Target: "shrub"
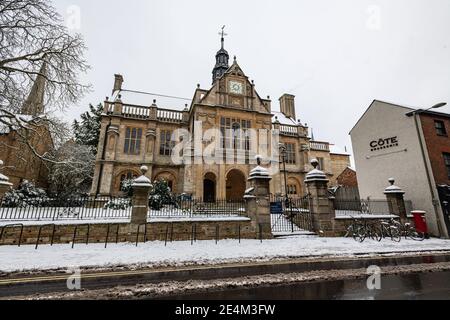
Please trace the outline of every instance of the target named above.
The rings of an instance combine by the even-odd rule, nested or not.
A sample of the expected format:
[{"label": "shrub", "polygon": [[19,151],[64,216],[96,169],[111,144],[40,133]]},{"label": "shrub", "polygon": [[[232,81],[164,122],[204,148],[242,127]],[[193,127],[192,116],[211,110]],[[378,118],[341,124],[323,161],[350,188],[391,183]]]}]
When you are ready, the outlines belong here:
[{"label": "shrub", "polygon": [[27,206],[36,207],[43,207],[48,203],[49,199],[46,193],[43,189],[37,187],[31,182],[24,180],[18,187],[17,189],[13,189],[5,194],[3,201],[3,206],[8,207],[29,207]]},{"label": "shrub", "polygon": [[149,207],[154,210],[159,210],[166,205],[175,204],[174,197],[169,187],[167,182],[163,180],[158,180],[153,183],[152,189],[149,198]]}]

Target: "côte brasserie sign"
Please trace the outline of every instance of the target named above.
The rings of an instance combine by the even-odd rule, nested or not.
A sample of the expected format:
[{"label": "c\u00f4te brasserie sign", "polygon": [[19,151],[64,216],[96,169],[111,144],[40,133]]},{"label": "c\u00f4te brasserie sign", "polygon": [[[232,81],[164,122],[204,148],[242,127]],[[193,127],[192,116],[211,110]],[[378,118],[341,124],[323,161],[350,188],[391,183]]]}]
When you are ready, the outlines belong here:
[{"label": "c\u00f4te brasserie sign", "polygon": [[399,144],[398,137],[396,136],[394,137],[386,138],[382,138],[371,141],[370,144],[371,151],[376,151],[390,148],[399,146]]}]

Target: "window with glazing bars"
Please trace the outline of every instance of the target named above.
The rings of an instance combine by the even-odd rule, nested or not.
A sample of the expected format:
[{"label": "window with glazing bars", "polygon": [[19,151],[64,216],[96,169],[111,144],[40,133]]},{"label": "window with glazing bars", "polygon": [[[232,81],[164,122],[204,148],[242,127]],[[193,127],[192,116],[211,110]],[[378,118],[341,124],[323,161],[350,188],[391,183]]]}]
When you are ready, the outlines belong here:
[{"label": "window with glazing bars", "polygon": [[222,148],[227,149],[233,149],[246,150],[246,151],[250,150],[250,137],[249,130],[247,130],[251,128],[251,120],[246,120],[231,118],[221,117],[221,142]]},{"label": "window with glazing bars", "polygon": [[296,155],[295,144],[291,143],[287,143],[285,144],[286,148],[286,163],[289,164],[296,164]]},{"label": "window with glazing bars", "polygon": [[449,179],[450,179],[450,153],[443,153],[444,162],[447,170],[447,174]]},{"label": "window with glazing bars", "polygon": [[174,148],[175,144],[175,143],[172,139],[172,131],[166,130],[161,130],[160,133],[160,155],[169,156],[173,155],[172,154],[172,149]]},{"label": "window with glazing bars", "polygon": [[288,185],[287,188],[288,194],[292,195],[296,195],[297,193],[297,186],[295,185]]},{"label": "window with glazing bars", "polygon": [[437,135],[444,136],[448,135],[447,134],[444,121],[439,120],[435,120],[434,123],[435,123],[435,127]]},{"label": "window with glazing bars", "polygon": [[142,133],[142,129],[140,128],[135,128],[127,127],[126,130],[125,138],[124,151],[125,154],[136,155],[140,154],[141,145]]}]

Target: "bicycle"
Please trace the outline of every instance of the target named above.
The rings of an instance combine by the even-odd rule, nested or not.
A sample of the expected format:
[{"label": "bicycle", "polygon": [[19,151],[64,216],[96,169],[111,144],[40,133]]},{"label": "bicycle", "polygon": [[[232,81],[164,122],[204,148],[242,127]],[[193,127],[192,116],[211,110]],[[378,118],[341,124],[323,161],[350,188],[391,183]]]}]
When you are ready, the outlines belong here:
[{"label": "bicycle", "polygon": [[392,241],[396,242],[400,242],[401,240],[401,233],[398,227],[392,223],[392,221],[396,221],[392,219],[391,218],[391,222],[388,222],[384,220],[383,219],[380,223],[381,234],[382,238],[390,237]]},{"label": "bicycle", "polygon": [[396,226],[397,226],[400,232],[400,237],[404,236],[406,240],[407,239],[410,238],[415,241],[423,241],[425,238],[425,233],[421,232],[419,232],[410,224],[412,223],[408,223],[402,224],[404,223],[392,219],[392,223]]},{"label": "bicycle", "polygon": [[369,237],[373,240],[380,242],[382,238],[381,232],[379,228],[377,227],[376,223],[368,223],[366,220],[358,230],[358,234],[357,239],[362,243],[365,239]]},{"label": "bicycle", "polygon": [[358,219],[352,217],[353,221],[347,228],[346,233],[343,237],[347,237],[351,236],[355,241],[359,241],[359,234],[358,230],[363,226],[362,222]]}]

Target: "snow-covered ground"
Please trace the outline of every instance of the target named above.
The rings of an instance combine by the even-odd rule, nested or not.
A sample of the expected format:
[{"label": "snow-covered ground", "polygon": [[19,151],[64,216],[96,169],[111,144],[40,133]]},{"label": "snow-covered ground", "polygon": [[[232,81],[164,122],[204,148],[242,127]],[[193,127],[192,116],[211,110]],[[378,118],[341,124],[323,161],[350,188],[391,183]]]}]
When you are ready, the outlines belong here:
[{"label": "snow-covered ground", "polygon": [[244,240],[239,244],[237,240],[222,240],[217,244],[213,241],[200,241],[193,244],[189,242],[178,242],[168,243],[166,247],[163,242],[156,242],[140,243],[138,247],[130,243],[126,244],[111,244],[105,249],[103,244],[93,244],[87,245],[77,244],[73,250],[70,245],[40,246],[37,251],[31,246],[0,246],[0,271],[8,272],[38,269],[42,270],[81,267],[99,267],[133,265],[144,266],[173,266],[197,264],[213,264],[246,261],[267,261],[276,259],[325,256],[350,256],[364,254],[371,255],[385,253],[401,253],[419,251],[450,250],[450,240],[432,239],[421,242],[410,240],[402,240],[399,244],[386,239],[379,243],[368,239],[362,245],[349,238],[321,238],[314,236],[298,236],[261,241],[255,240]]}]

